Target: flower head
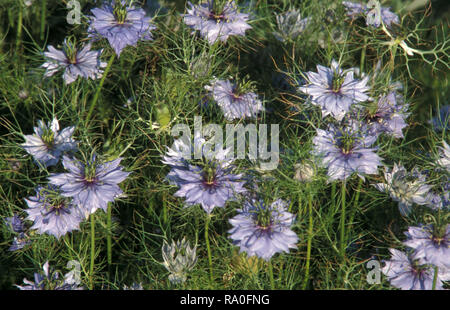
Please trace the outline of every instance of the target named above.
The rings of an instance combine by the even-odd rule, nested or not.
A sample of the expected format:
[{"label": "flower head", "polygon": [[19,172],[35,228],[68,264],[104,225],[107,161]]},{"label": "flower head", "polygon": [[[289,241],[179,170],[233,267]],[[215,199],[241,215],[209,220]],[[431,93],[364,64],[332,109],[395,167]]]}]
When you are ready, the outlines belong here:
[{"label": "flower head", "polygon": [[108,202],[113,202],[122,192],[118,184],[125,180],[130,173],[122,171],[123,167],[119,166],[122,158],[118,158],[114,160],[103,163],[98,162],[95,155],[86,163],[64,156],[63,159],[63,167],[70,171],[66,173],[52,173],[49,178],[50,183],[60,187],[62,195],[66,197],[73,197],[73,202],[82,208],[86,217],[93,213],[98,209],[103,209],[106,213]]},{"label": "flower head", "polygon": [[13,242],[9,249],[7,250],[11,251],[15,251],[19,250],[23,248],[27,245],[31,244],[31,241],[29,237],[26,233],[22,232],[16,236],[14,237]]},{"label": "flower head", "polygon": [[429,122],[433,127],[435,131],[441,131],[446,130],[446,131],[450,130],[450,105],[445,105],[440,108],[439,113],[436,117],[433,117]]},{"label": "flower head", "polygon": [[13,217],[7,217],[5,220],[6,225],[7,225],[11,228],[13,232],[18,233],[20,233],[24,231],[24,224],[20,217],[18,215],[14,214]]},{"label": "flower head", "polygon": [[345,114],[349,111],[352,104],[369,100],[371,98],[365,93],[370,89],[366,85],[369,77],[365,77],[361,80],[354,78],[355,69],[342,70],[337,62],[333,60],[330,69],[317,64],[317,72],[306,72],[307,80],[307,84],[298,89],[312,97],[312,104],[320,106],[322,110],[322,116],[324,117],[330,114],[337,120],[341,120]]},{"label": "flower head", "polygon": [[119,57],[122,50],[129,45],[135,46],[139,40],[153,40],[151,31],[157,28],[150,23],[151,17],[145,17],[146,13],[141,7],[137,9],[131,5],[127,6],[125,0],[118,0],[108,4],[106,1],[101,8],[95,8],[90,11],[95,15],[90,17],[91,21],[88,31],[90,34],[89,36],[96,39],[103,37],[107,39]]},{"label": "flower head", "polygon": [[375,153],[376,149],[371,147],[376,140],[376,137],[367,133],[366,127],[356,122],[351,122],[349,126],[337,127],[331,124],[326,131],[321,129],[317,129],[317,136],[313,139],[314,147],[313,154],[322,157],[322,164],[328,168],[328,175],[331,180],[344,180],[351,176],[353,173],[357,173],[359,177],[364,178],[363,174],[377,174],[382,159]]},{"label": "flower head", "polygon": [[240,246],[240,252],[245,252],[250,256],[257,256],[267,261],[276,253],[289,252],[289,248],[297,248],[298,236],[290,228],[295,219],[294,215],[286,211],[287,203],[279,199],[269,205],[261,201],[245,202],[243,207],[235,217],[228,221],[234,226],[228,231],[234,244]]},{"label": "flower head", "polygon": [[25,199],[29,208],[25,210],[28,214],[27,220],[33,221],[34,223],[31,229],[37,229],[40,234],[46,233],[54,236],[59,239],[60,237],[73,230],[78,230],[80,222],[84,220],[84,215],[78,206],[74,205],[68,198],[61,196],[59,189],[51,185],[47,187],[39,186],[36,190],[36,195]]},{"label": "flower head", "polygon": [[428,203],[430,198],[429,192],[432,187],[425,183],[425,176],[416,169],[413,170],[412,173],[408,173],[404,167],[400,165],[395,164],[391,172],[386,166],[384,174],[386,183],[373,184],[378,190],[390,193],[390,197],[399,203],[399,208],[400,212],[403,216],[407,216],[410,213],[412,204],[424,205]]},{"label": "flower head", "polygon": [[48,46],[48,51],[44,53],[47,61],[41,66],[47,69],[44,76],[48,77],[52,76],[59,71],[64,70],[63,77],[67,85],[73,82],[80,76],[86,79],[90,78],[95,79],[101,78],[103,72],[102,68],[106,67],[106,63],[101,61],[100,56],[103,50],[95,51],[91,51],[91,45],[90,43],[86,45],[79,51],[73,41],[66,39],[64,41],[62,50],[58,50],[51,45]]},{"label": "flower head", "polygon": [[259,100],[257,95],[253,92],[246,92],[236,85],[231,83],[229,80],[214,80],[210,86],[205,86],[205,89],[211,92],[212,96],[223,112],[226,119],[229,120],[239,119],[248,117],[252,118],[256,117],[259,112],[265,110],[262,104],[261,100]]},{"label": "flower head", "polygon": [[217,2],[219,1],[208,1],[208,2],[195,5],[188,1],[189,8],[187,10],[187,14],[183,14],[184,23],[193,29],[200,31],[200,35],[208,40],[209,44],[213,44],[218,40],[225,42],[229,37],[234,35],[245,36],[245,30],[252,28],[247,23],[250,14],[239,13],[234,1],[228,1],[221,7]]},{"label": "flower head", "polygon": [[444,141],[442,141],[443,147],[439,147],[439,148],[441,152],[441,156],[439,160],[438,159],[438,164],[443,167],[450,173],[450,146]]},{"label": "flower head", "polygon": [[57,164],[61,155],[65,152],[69,151],[73,151],[77,149],[77,142],[72,137],[75,128],[74,126],[66,127],[60,131],[58,121],[55,117],[52,122],[50,122],[46,125],[42,120],[38,121],[38,126],[34,128],[35,135],[24,135],[25,143],[21,144],[21,145],[28,153],[32,155],[34,159],[37,163],[46,167],[52,166]]},{"label": "flower head", "polygon": [[378,1],[371,1],[366,5],[352,2],[348,1],[343,1],[342,3],[345,7],[347,11],[347,16],[354,18],[358,16],[365,16],[367,26],[372,26],[376,28],[380,27],[382,22],[389,28],[394,24],[399,24],[400,21],[397,15],[391,11],[389,7],[381,7]]},{"label": "flower head", "polygon": [[307,25],[311,19],[309,18],[301,18],[300,11],[295,9],[278,15],[276,17],[277,26],[279,31],[273,33],[277,40],[284,42],[288,40],[295,40],[305,29]]},{"label": "flower head", "polygon": [[162,253],[164,261],[163,264],[170,273],[169,278],[170,283],[182,283],[186,281],[186,277],[187,273],[194,267],[197,261],[196,250],[196,245],[191,249],[189,242],[184,237],[182,240],[177,242],[173,241],[171,245],[165,241],[164,242],[162,248]]}]

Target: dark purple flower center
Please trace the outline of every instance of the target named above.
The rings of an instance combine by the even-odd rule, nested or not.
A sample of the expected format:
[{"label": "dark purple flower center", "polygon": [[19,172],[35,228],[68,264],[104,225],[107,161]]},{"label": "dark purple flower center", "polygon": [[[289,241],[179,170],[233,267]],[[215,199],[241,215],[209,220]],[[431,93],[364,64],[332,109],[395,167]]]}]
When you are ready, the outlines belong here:
[{"label": "dark purple flower center", "polygon": [[225,21],[227,19],[223,12],[221,13],[216,13],[215,11],[211,11],[208,16],[210,20],[214,20],[218,22],[223,21]]},{"label": "dark purple flower center", "polygon": [[202,183],[205,187],[212,188],[216,187],[218,184],[217,176],[216,173],[215,169],[211,167],[207,167],[204,171],[203,174],[203,178]]}]

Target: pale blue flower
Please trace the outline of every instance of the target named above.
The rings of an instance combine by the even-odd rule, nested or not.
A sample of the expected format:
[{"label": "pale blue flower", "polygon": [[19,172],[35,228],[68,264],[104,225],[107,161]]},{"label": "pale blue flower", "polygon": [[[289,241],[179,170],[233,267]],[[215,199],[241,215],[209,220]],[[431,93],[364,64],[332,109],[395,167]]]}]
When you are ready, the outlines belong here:
[{"label": "pale blue flower", "polygon": [[277,40],[283,42],[291,40],[295,40],[305,29],[309,22],[310,22],[311,18],[301,18],[300,10],[294,9],[281,14],[276,15],[277,29],[273,34]]}]

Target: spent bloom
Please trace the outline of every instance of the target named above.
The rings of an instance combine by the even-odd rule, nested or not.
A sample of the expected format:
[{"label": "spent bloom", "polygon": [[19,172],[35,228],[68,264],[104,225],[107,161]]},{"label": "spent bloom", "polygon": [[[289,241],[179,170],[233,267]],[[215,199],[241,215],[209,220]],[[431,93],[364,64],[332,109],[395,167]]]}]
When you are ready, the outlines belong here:
[{"label": "spent bloom", "polygon": [[301,18],[300,10],[294,9],[278,15],[276,17],[278,31],[274,32],[273,33],[276,39],[282,42],[290,40],[295,40],[305,29],[311,18]]},{"label": "spent bloom", "polygon": [[229,231],[233,244],[240,246],[240,252],[246,252],[248,256],[257,256],[267,261],[276,253],[287,252],[288,254],[290,248],[297,248],[298,237],[295,232],[290,229],[296,217],[287,211],[287,203],[279,199],[269,205],[261,201],[245,202],[243,208],[238,210],[238,214],[228,221],[234,226]]},{"label": "spent bloom", "polygon": [[322,116],[324,117],[330,114],[337,120],[341,120],[345,114],[349,111],[352,104],[367,101],[371,98],[365,93],[370,89],[367,85],[368,79],[368,75],[361,80],[354,77],[355,72],[354,68],[343,70],[337,62],[333,59],[331,69],[317,64],[317,72],[306,72],[307,84],[298,88],[299,90],[312,97],[312,104],[321,107],[322,111]]},{"label": "spent bloom", "polygon": [[438,164],[443,167],[450,173],[450,148],[448,144],[444,141],[442,142],[443,146],[444,147],[439,147],[439,148],[441,152],[441,156],[439,160],[438,159]]},{"label": "spent bloom", "polygon": [[317,134],[313,141],[314,145],[313,154],[322,157],[322,165],[328,168],[328,174],[330,181],[337,180],[344,180],[351,176],[355,172],[360,177],[364,179],[364,174],[377,174],[382,159],[375,152],[376,148],[371,147],[376,140],[376,136],[368,134],[365,125],[357,122],[353,122],[344,126],[336,126],[332,124],[328,125],[328,130],[317,129]]},{"label": "spent bloom", "polygon": [[95,8],[90,11],[95,15],[90,17],[89,36],[95,39],[106,38],[117,55],[120,56],[122,50],[128,45],[135,46],[139,40],[152,40],[153,38],[151,31],[157,28],[151,22],[151,17],[145,17],[146,13],[142,8],[136,8],[131,5],[127,6],[124,0],[114,1],[110,4],[105,1],[101,8]]},{"label": "spent bloom", "polygon": [[63,159],[63,167],[70,172],[64,173],[52,173],[49,178],[49,182],[54,185],[59,186],[61,190],[61,194],[66,197],[73,197],[73,202],[82,208],[86,217],[93,213],[98,209],[103,209],[106,213],[108,202],[113,202],[115,198],[122,194],[122,189],[117,185],[126,179],[130,172],[122,171],[123,167],[119,166],[122,158],[118,158],[114,160],[102,163],[98,161],[96,155],[93,155],[91,159],[86,163],[64,156]]},{"label": "spent bloom", "polygon": [[165,241],[163,242],[162,251],[163,260],[164,260],[163,264],[170,273],[169,278],[169,282],[176,284],[182,283],[186,281],[188,272],[193,269],[197,261],[196,250],[196,245],[191,249],[189,241],[188,242],[185,237],[181,240],[177,241],[172,240],[172,244],[170,244]]},{"label": "spent bloom", "polygon": [[52,121],[46,124],[41,120],[38,121],[38,126],[34,128],[34,134],[30,135],[24,135],[25,143],[21,144],[23,149],[33,156],[34,160],[40,165],[47,167],[55,165],[58,163],[60,156],[65,152],[77,150],[77,143],[72,137],[75,127],[73,126],[67,127],[61,130],[60,129],[58,120],[55,117]]},{"label": "spent bloom", "polygon": [[59,272],[50,270],[49,264],[48,260],[43,266],[43,273],[34,273],[34,282],[30,281],[25,278],[23,281],[25,285],[22,286],[16,285],[20,290],[83,290],[83,287],[79,287],[76,283],[68,282],[65,277],[60,277]]},{"label": "spent bloom", "polygon": [[25,200],[29,208],[25,210],[28,214],[27,220],[33,221],[34,223],[31,229],[37,229],[40,234],[46,233],[54,236],[59,239],[62,236],[71,231],[79,229],[79,224],[83,221],[84,216],[79,207],[73,204],[68,198],[61,196],[59,189],[51,185],[47,187],[38,186],[36,189],[36,195],[25,199]]},{"label": "spent bloom", "polygon": [[[382,269],[382,272],[386,275],[392,286],[405,290],[431,290],[433,286],[433,282],[435,270],[432,266],[424,263],[412,253],[407,253],[394,249],[390,249],[391,255],[391,260],[385,261],[385,265]],[[450,273],[445,269],[439,268],[436,284],[436,289],[441,290],[442,289],[442,282],[450,280]]]},{"label": "spent bloom", "polygon": [[63,45],[63,49],[59,50],[50,45],[47,47],[48,51],[44,53],[46,60],[42,67],[46,68],[45,77],[53,76],[57,71],[64,71],[63,78],[66,84],[69,84],[73,82],[80,76],[86,79],[90,78],[94,80],[102,77],[103,72],[102,68],[106,67],[106,62],[102,62],[100,58],[103,50],[91,50],[91,44],[89,43],[84,46],[81,50],[77,49],[76,44],[71,40],[65,39]]},{"label": "spent bloom", "polygon": [[223,112],[226,119],[230,120],[246,118],[255,118],[260,111],[265,111],[261,101],[255,92],[247,92],[237,85],[232,83],[228,80],[216,80],[212,81],[212,85],[205,86],[206,90],[210,91],[212,96]]},{"label": "spent bloom", "polygon": [[380,27],[382,22],[389,28],[394,24],[399,24],[400,21],[397,15],[391,11],[389,7],[381,7],[378,1],[370,0],[367,5],[356,3],[348,1],[343,1],[342,3],[345,7],[347,11],[347,16],[354,18],[360,16],[365,16],[367,26],[372,26],[376,28]]},{"label": "spent bloom", "polygon": [[218,4],[219,1],[209,1],[195,5],[188,1],[189,8],[187,10],[187,14],[183,14],[184,23],[194,30],[200,31],[200,35],[208,40],[209,44],[213,44],[218,40],[225,42],[232,35],[245,36],[245,31],[252,28],[247,22],[249,18],[249,14],[239,13],[234,1],[226,1],[226,3],[222,5]]},{"label": "spent bloom", "polygon": [[406,233],[407,239],[404,243],[407,246],[415,250],[415,257],[422,259],[426,263],[445,268],[450,268],[450,224],[440,227],[430,224],[432,225],[422,225],[418,227],[410,227]]},{"label": "spent bloom", "polygon": [[391,172],[386,166],[384,175],[386,183],[381,183],[373,184],[377,189],[384,192],[388,192],[391,198],[399,203],[399,208],[400,212],[403,216],[407,216],[410,213],[412,204],[424,205],[429,203],[430,196],[429,193],[431,186],[426,184],[425,175],[419,172],[416,168],[410,173],[401,165],[394,164]]}]

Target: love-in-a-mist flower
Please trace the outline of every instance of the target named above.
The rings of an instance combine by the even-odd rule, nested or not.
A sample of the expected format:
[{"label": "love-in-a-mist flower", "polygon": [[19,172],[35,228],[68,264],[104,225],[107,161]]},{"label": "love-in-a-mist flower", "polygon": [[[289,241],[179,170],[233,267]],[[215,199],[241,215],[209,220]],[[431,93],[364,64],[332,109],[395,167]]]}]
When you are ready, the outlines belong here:
[{"label": "love-in-a-mist flower", "polygon": [[407,216],[410,212],[413,204],[424,205],[429,203],[430,197],[429,193],[431,186],[426,184],[426,177],[415,168],[410,174],[403,166],[395,164],[391,171],[385,166],[384,178],[385,176],[385,183],[381,183],[373,184],[378,190],[389,193],[391,198],[399,203],[399,208],[400,212],[403,216]]},{"label": "love-in-a-mist flower", "polygon": [[72,203],[71,199],[61,195],[60,190],[56,187],[51,185],[47,187],[39,186],[36,189],[36,195],[29,197],[25,200],[29,208],[24,211],[28,213],[27,220],[33,221],[34,223],[31,229],[35,229],[41,234],[48,233],[46,234],[52,235],[59,239],[62,236],[69,232],[79,229],[79,225],[84,219],[84,215],[79,206]]},{"label": "love-in-a-mist flower", "polygon": [[402,130],[407,127],[406,118],[411,114],[407,112],[408,108],[408,105],[403,103],[402,97],[398,95],[394,90],[386,95],[381,96],[377,102],[370,105],[367,110],[366,119],[369,125],[371,132],[375,135],[385,133],[396,138],[403,138],[404,136]]},{"label": "love-in-a-mist flower", "polygon": [[446,183],[442,186],[443,190],[441,193],[432,193],[430,194],[430,198],[428,204],[429,207],[434,210],[440,210],[449,211],[450,209],[450,181],[449,179]]},{"label": "love-in-a-mist flower", "polygon": [[440,108],[437,116],[432,118],[429,122],[432,125],[434,130],[439,132],[445,130],[449,131],[450,129],[450,105],[445,105]]},{"label": "love-in-a-mist flower", "polygon": [[29,237],[26,233],[22,232],[16,236],[14,237],[12,245],[10,246],[8,250],[11,251],[16,251],[21,249],[30,244],[31,244],[31,241]]},{"label": "love-in-a-mist flower", "polygon": [[79,286],[75,283],[67,282],[65,277],[60,277],[59,272],[50,270],[49,264],[48,260],[43,266],[43,273],[34,273],[34,282],[30,281],[25,278],[23,281],[25,285],[22,286],[16,285],[20,290],[83,290],[84,288]]},{"label": "love-in-a-mist flower", "polygon": [[353,173],[357,173],[359,177],[364,178],[364,174],[377,174],[382,158],[376,154],[376,148],[371,147],[376,140],[377,137],[369,134],[365,125],[354,121],[346,125],[338,126],[330,124],[327,130],[317,129],[317,134],[313,141],[314,145],[313,154],[321,157],[323,166],[327,168],[330,181],[337,180],[344,180],[351,176]]},{"label": "love-in-a-mist flower", "polygon": [[376,28],[380,27],[382,21],[389,29],[393,24],[399,24],[400,22],[399,18],[396,14],[391,11],[389,7],[381,7],[378,1],[369,1],[367,5],[352,2],[348,1],[343,1],[342,3],[345,7],[347,11],[347,16],[354,18],[361,16],[365,17],[367,26],[371,26]]},{"label": "love-in-a-mist flower", "polygon": [[443,167],[450,173],[450,146],[444,141],[442,141],[442,147],[439,147],[440,151],[440,159],[438,160],[438,164]]},{"label": "love-in-a-mist flower", "polygon": [[169,281],[172,283],[177,284],[185,282],[187,278],[187,273],[196,265],[197,259],[196,251],[197,245],[191,248],[189,242],[184,237],[182,240],[176,241],[173,240],[171,245],[165,241],[163,242],[162,251],[162,255],[164,260],[163,264],[170,273],[169,277]]},{"label": "love-in-a-mist flower", "polygon": [[276,15],[277,31],[273,33],[276,39],[282,42],[290,40],[295,40],[305,29],[311,18],[301,18],[300,10],[294,9],[281,14]]},{"label": "love-in-a-mist flower", "polygon": [[238,210],[238,214],[228,221],[234,226],[228,232],[234,244],[240,247],[240,252],[245,252],[250,256],[257,256],[267,261],[275,254],[284,252],[288,253],[290,248],[297,248],[298,237],[296,233],[290,229],[295,220],[295,216],[287,211],[287,203],[279,199],[269,205],[261,201],[257,201],[245,202],[243,208]]},{"label": "love-in-a-mist flower", "polygon": [[236,84],[231,83],[229,80],[220,80],[216,79],[209,85],[205,86],[205,89],[209,91],[216,102],[222,110],[226,119],[230,120],[246,118],[255,118],[259,112],[265,110],[260,99],[256,93],[249,91],[245,91]]},{"label": "love-in-a-mist flower", "polygon": [[145,16],[146,14],[142,8],[136,8],[132,5],[128,5],[125,0],[119,1],[112,1],[110,4],[105,1],[101,8],[95,8],[90,11],[95,15],[90,17],[90,23],[88,31],[90,37],[95,39],[106,38],[117,55],[120,56],[122,50],[128,45],[135,46],[139,40],[153,40],[152,30],[157,29],[151,22],[151,18]]},{"label": "love-in-a-mist flower", "polygon": [[422,225],[417,227],[411,226],[406,233],[407,239],[404,243],[407,246],[415,250],[415,257],[423,259],[424,262],[443,268],[450,268],[450,223],[441,227],[437,227],[436,225],[431,224],[429,225]]},{"label": "love-in-a-mist flower", "polygon": [[190,2],[188,2],[187,14],[182,14],[184,23],[194,30],[198,30],[203,38],[208,40],[209,44],[213,44],[218,40],[225,42],[230,36],[245,36],[245,31],[252,28],[247,22],[249,19],[249,14],[239,13],[236,5],[234,1],[208,1],[206,3],[202,3],[195,5]]},{"label": "love-in-a-mist flower", "polygon": [[57,164],[61,156],[65,152],[77,150],[77,142],[72,137],[75,127],[73,126],[67,127],[61,130],[60,129],[58,120],[55,117],[52,121],[46,124],[41,120],[38,121],[38,126],[34,128],[34,134],[30,135],[24,135],[25,143],[21,144],[22,148],[30,154],[38,164],[47,167],[52,166]]},{"label": "love-in-a-mist flower", "polygon": [[[385,261],[385,265],[381,270],[386,276],[392,286],[405,290],[431,290],[433,287],[433,282],[435,271],[434,267],[432,265],[426,264],[420,259],[415,256],[414,253],[407,253],[394,249],[390,249],[391,255],[391,260]],[[438,272],[436,284],[436,289],[439,290],[443,289],[443,281],[446,281],[450,280],[450,273],[445,269],[441,268]]]},{"label": "love-in-a-mist flower", "polygon": [[351,106],[355,103],[367,101],[371,98],[366,94],[369,89],[367,85],[368,80],[368,76],[364,77],[362,80],[354,77],[355,72],[354,68],[343,70],[337,62],[333,60],[330,68],[328,68],[317,64],[317,72],[306,72],[307,84],[298,88],[299,90],[311,96],[311,103],[322,108],[322,116],[324,117],[330,114],[337,120],[341,120],[345,114],[349,111]]},{"label": "love-in-a-mist flower", "polygon": [[124,168],[119,165],[122,159],[121,157],[114,160],[102,163],[97,158],[94,154],[86,163],[66,156],[63,157],[63,167],[70,172],[64,173],[54,173],[49,176],[49,182],[54,185],[60,187],[62,196],[73,198],[73,202],[82,208],[85,215],[87,217],[98,209],[107,210],[108,203],[113,201],[124,191],[117,185],[126,179],[130,172],[121,171]]},{"label": "love-in-a-mist flower", "polygon": [[44,76],[48,77],[52,76],[59,71],[64,71],[63,78],[66,84],[69,84],[75,81],[79,76],[86,79],[90,78],[94,80],[102,77],[103,72],[102,68],[106,67],[106,62],[102,62],[100,58],[103,50],[91,50],[91,44],[89,43],[85,45],[82,49],[78,49],[75,43],[71,40],[66,38],[63,44],[63,49],[59,50],[50,45],[47,47],[48,51],[43,53],[46,58],[46,62],[41,66],[47,69]]},{"label": "love-in-a-mist flower", "polygon": [[7,217],[5,220],[5,224],[9,227],[10,227],[12,231],[16,233],[20,233],[24,231],[24,224],[21,218],[16,214],[14,214],[13,217]]}]

